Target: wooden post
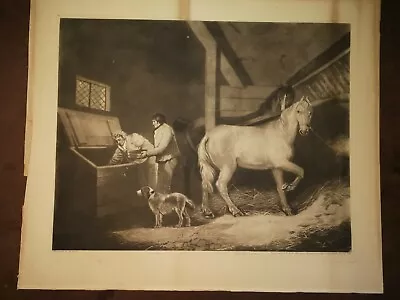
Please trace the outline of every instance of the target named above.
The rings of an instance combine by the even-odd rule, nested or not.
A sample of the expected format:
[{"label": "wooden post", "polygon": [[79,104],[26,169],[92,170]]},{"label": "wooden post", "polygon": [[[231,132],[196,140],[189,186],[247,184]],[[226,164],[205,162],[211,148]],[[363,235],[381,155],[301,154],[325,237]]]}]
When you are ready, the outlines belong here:
[{"label": "wooden post", "polygon": [[213,47],[209,47],[206,52],[205,75],[205,130],[208,131],[215,127],[216,123],[216,109],[217,87],[216,83],[217,79],[216,77],[217,75],[217,52],[218,54],[216,43],[214,43]]},{"label": "wooden post", "polygon": [[205,73],[205,128],[207,132],[216,125],[217,101],[219,90],[217,86],[217,70],[221,70],[221,72],[231,86],[239,87],[243,87],[243,84],[226,57],[219,49],[216,41],[204,23],[199,21],[189,21],[188,23],[193,32],[202,44],[206,52]]},{"label": "wooden post", "polygon": [[205,130],[208,131],[216,126],[216,104],[217,88],[216,84],[217,68],[217,44],[215,40],[212,36],[203,22],[196,21],[194,22],[188,22],[189,25],[193,32],[202,44],[206,52],[205,71]]}]

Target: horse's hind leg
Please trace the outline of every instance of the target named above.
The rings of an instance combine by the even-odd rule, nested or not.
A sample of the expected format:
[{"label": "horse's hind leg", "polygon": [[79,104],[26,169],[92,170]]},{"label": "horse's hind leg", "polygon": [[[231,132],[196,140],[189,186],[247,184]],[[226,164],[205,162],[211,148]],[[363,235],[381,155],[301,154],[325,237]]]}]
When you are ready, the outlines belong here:
[{"label": "horse's hind leg", "polygon": [[284,190],[291,191],[295,189],[300,181],[304,176],[304,169],[289,161],[287,161],[285,162],[280,164],[279,167],[286,171],[290,172],[298,176],[292,182],[288,184],[283,184],[282,189]]},{"label": "horse's hind leg", "polygon": [[201,211],[206,218],[214,218],[214,214],[213,213],[210,209],[208,205],[209,193],[207,187],[203,186],[202,189],[202,198]]},{"label": "horse's hind leg", "polygon": [[277,187],[277,191],[281,202],[281,205],[282,209],[286,215],[292,215],[292,211],[290,207],[287,202],[286,196],[284,190],[282,189],[283,183],[284,185],[283,178],[283,170],[279,169],[272,169],[272,173],[276,182]]},{"label": "horse's hind leg", "polygon": [[243,212],[239,210],[235,204],[232,201],[229,196],[227,186],[230,180],[231,179],[236,168],[236,166],[226,166],[221,169],[219,176],[216,182],[216,185],[219,192],[221,196],[226,203],[230,212],[233,216],[243,216],[244,214]]},{"label": "horse's hind leg", "polygon": [[183,211],[183,216],[185,220],[186,225],[184,226],[189,226],[187,227],[191,226],[191,222],[190,215],[188,213],[186,207]]}]

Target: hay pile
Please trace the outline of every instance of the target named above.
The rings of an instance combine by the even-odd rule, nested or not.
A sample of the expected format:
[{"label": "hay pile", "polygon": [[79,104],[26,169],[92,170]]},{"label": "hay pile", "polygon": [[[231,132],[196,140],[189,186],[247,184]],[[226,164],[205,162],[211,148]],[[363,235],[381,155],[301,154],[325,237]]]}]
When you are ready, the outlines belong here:
[{"label": "hay pile", "polygon": [[[263,215],[267,214],[280,215],[284,215],[280,208],[279,197],[276,191],[272,190],[265,191],[261,191],[255,188],[239,187],[232,185],[229,191],[230,197],[237,207],[243,211],[248,213],[251,215]],[[223,199],[217,194],[213,194],[209,200],[209,206],[215,216],[216,217],[220,217],[226,214],[230,214]],[[192,218],[201,223],[207,223],[210,219],[204,219],[199,209],[195,213]]]},{"label": "hay pile", "polygon": [[[229,191],[230,197],[237,207],[249,215],[276,215],[285,216],[280,206],[280,200],[276,190],[264,190],[242,186],[238,187],[231,185]],[[293,197],[291,193],[287,193],[288,203],[297,214],[309,207],[317,198],[321,194],[327,195],[326,200],[326,205],[330,206],[330,202],[341,203],[346,199],[350,197],[349,186],[348,182],[340,180],[333,180],[322,184],[312,185],[300,194]],[[226,205],[223,199],[215,192],[209,199],[209,207],[217,218],[229,213]],[[208,219],[204,219],[198,208],[192,217],[200,223],[207,223]]]},{"label": "hay pile", "polygon": [[193,227],[176,229],[169,226],[161,229],[143,228],[135,228],[114,233],[125,243],[132,243],[146,249],[159,250],[252,250],[275,251],[347,251],[351,248],[350,227],[349,198],[349,183],[336,180],[320,185],[312,186],[290,201],[290,205],[297,213],[293,216],[287,217],[280,211],[279,199],[276,191],[262,191],[252,188],[232,188],[230,192],[232,200],[239,208],[248,213],[248,216],[234,217],[228,212],[222,199],[215,195],[210,201],[210,206],[216,216],[216,219],[202,219],[199,210],[192,215]]}]

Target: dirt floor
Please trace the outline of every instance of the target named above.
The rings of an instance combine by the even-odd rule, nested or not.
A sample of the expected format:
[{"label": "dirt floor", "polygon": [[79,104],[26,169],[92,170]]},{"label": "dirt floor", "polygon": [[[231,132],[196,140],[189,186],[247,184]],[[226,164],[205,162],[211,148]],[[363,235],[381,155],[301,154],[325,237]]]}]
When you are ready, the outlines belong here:
[{"label": "dirt floor", "polygon": [[217,218],[211,219],[203,218],[198,208],[191,212],[192,218],[192,227],[174,228],[178,218],[173,215],[164,218],[166,227],[156,229],[152,228],[154,220],[150,213],[143,212],[141,221],[134,222],[108,232],[109,237],[117,241],[123,249],[152,250],[207,250],[298,251],[347,251],[351,249],[350,213],[349,202],[350,198],[349,182],[342,180],[333,180],[322,184],[310,186],[299,194],[290,204],[297,213],[293,216],[285,216],[280,209],[278,196],[275,190],[261,191],[254,188],[231,187],[230,194],[234,203],[249,215],[240,217],[234,217],[228,213],[224,204],[220,197],[214,196],[209,203]]}]

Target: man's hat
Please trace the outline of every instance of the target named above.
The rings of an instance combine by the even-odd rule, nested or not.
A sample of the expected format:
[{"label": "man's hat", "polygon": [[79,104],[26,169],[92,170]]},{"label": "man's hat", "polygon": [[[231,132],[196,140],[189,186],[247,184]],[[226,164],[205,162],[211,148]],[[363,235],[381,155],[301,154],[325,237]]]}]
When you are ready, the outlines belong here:
[{"label": "man's hat", "polygon": [[114,133],[113,133],[112,137],[114,138],[112,139],[117,139],[117,137],[121,137],[126,138],[127,134],[123,131],[121,130],[119,131],[118,131]]}]

